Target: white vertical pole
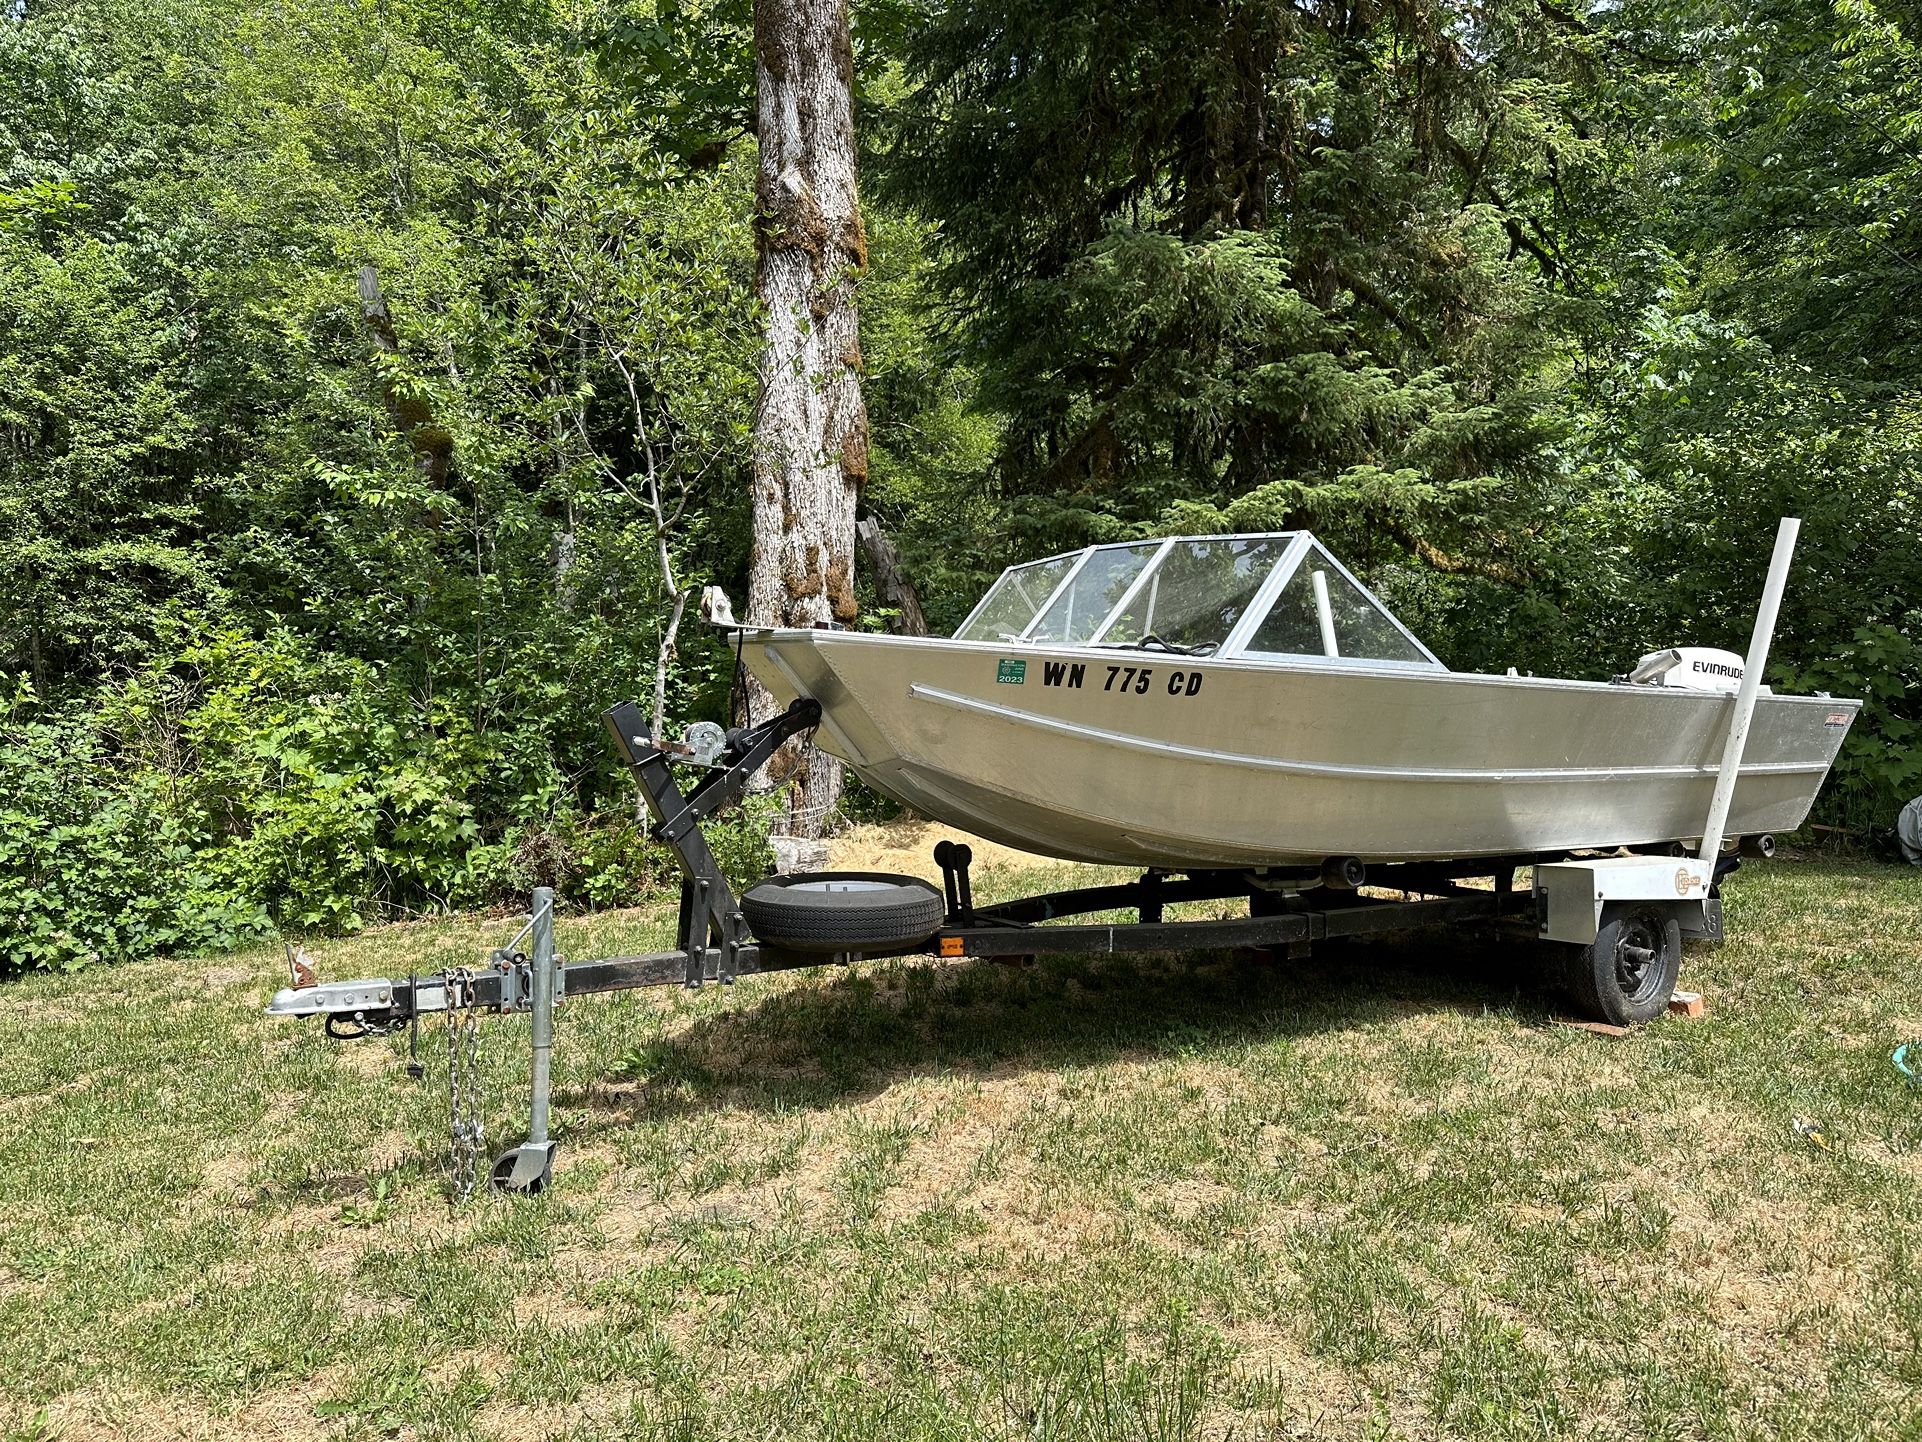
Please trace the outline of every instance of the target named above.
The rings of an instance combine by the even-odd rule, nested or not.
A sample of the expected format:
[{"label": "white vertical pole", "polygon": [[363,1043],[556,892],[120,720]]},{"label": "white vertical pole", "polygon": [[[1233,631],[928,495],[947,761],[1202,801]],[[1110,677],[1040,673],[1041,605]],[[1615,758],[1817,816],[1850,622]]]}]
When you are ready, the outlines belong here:
[{"label": "white vertical pole", "polygon": [[1740,688],[1736,694],[1721,763],[1701,844],[1700,857],[1713,864],[1718,856],[1779,609],[1799,531],[1799,519],[1785,516],[1780,522],[1770,567],[1755,622]]},{"label": "white vertical pole", "polygon": [[1326,574],[1323,570],[1317,569],[1311,573],[1311,579],[1324,653],[1328,657],[1340,657],[1327,585]]},{"label": "white vertical pole", "polygon": [[532,897],[533,952],[530,967],[532,1058],[531,1106],[529,1145],[540,1145],[548,1140],[555,985],[554,897],[552,888],[535,888]]}]

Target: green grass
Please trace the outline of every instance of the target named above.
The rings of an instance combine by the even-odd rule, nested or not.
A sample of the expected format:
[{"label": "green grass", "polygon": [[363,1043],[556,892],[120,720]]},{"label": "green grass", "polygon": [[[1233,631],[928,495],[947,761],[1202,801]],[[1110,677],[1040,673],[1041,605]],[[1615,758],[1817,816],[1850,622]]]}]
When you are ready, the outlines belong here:
[{"label": "green grass", "polygon": [[[0,1437],[1130,1438],[1922,1438],[1922,1097],[1888,1063],[1891,1046],[1922,1031],[1922,876],[1893,869],[1776,862],[1730,884],[1727,948],[1689,954],[1683,980],[1709,996],[1707,1020],[1661,1022],[1621,1042],[1550,1025],[1556,1003],[1519,954],[1429,935],[1287,966],[1230,957],[1069,959],[1033,966],[907,962],[568,1003],[558,1033],[558,1185],[540,1201],[444,1200],[445,1068],[438,1026],[422,1031],[427,1080],[408,1080],[402,1038],[346,1043],[259,1014],[281,966],[273,953],[19,980],[0,996]],[[468,920],[391,929],[315,949],[324,976],[401,973],[472,961],[504,927]],[[492,1143],[524,1124],[525,1020],[484,1023]],[[663,913],[564,920],[562,951],[583,958],[664,944]],[[1060,870],[983,877],[984,895],[1064,882]],[[1795,1132],[1800,1116],[1827,1126],[1830,1152]]]}]

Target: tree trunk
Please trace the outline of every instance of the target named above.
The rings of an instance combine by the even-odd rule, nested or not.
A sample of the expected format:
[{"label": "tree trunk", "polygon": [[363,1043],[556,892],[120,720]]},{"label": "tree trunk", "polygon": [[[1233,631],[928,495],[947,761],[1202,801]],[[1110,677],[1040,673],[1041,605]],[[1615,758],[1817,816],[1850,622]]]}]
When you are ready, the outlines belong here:
[{"label": "tree trunk", "polygon": [[929,629],[915,587],[901,569],[897,550],[876,516],[871,513],[856,524],[857,537],[868,560],[878,596],[884,605],[897,613],[888,620],[889,629],[898,635],[927,636]]},{"label": "tree trunk", "polygon": [[[755,34],[758,90],[757,281],[767,327],[755,434],[754,537],[746,618],[750,624],[805,627],[828,621],[851,622],[858,613],[852,574],[856,500],[867,471],[868,431],[861,386],[855,281],[868,259],[857,195],[852,110],[852,55],[846,0],[755,0]],[[774,784],[793,778],[785,830],[795,835],[816,836],[841,794],[841,763],[798,743],[770,762],[767,775]],[[749,713],[757,721],[775,710],[771,696],[750,684]]]},{"label": "tree trunk", "polygon": [[[453,449],[453,435],[437,423],[424,399],[398,392],[389,379],[382,382],[382,396],[392,424],[408,443],[418,473],[436,488],[445,486],[450,469]],[[367,263],[358,271],[357,286],[364,321],[378,351],[384,356],[398,356],[400,348],[388,305],[380,289],[376,267]]]}]

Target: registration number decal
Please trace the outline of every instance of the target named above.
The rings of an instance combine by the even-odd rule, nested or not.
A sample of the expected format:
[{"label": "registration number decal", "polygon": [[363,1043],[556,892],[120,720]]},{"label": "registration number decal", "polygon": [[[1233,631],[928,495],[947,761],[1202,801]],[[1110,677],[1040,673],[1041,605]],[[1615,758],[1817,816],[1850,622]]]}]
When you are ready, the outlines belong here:
[{"label": "registration number decal", "polygon": [[[1157,689],[1170,696],[1192,698],[1200,693],[1205,677],[1200,671],[1124,665],[1095,665],[1092,678],[1087,664],[1043,660],[1041,678],[1044,686],[1066,689],[1099,689],[1106,693],[1120,695],[1145,695]],[[1003,661],[1003,668],[1012,663]],[[996,679],[1007,680],[1002,674]]]}]

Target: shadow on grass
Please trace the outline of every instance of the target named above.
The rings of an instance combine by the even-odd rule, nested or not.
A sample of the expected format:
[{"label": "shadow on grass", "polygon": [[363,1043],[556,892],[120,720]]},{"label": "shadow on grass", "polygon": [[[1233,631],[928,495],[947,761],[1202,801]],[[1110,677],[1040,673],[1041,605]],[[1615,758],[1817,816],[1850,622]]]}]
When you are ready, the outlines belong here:
[{"label": "shadow on grass", "polygon": [[924,960],[878,962],[849,969],[830,982],[781,990],[697,1020],[681,1032],[645,1041],[629,1052],[618,1072],[558,1100],[588,1113],[587,1134],[639,1121],[660,1120],[719,1105],[774,1110],[828,1107],[869,1098],[909,1077],[1076,1069],[1126,1057],[1215,1056],[1230,1059],[1243,1048],[1332,1032],[1363,1029],[1418,1014],[1501,1015],[1544,1024],[1560,1007],[1536,954],[1524,943],[1443,930],[1321,948],[1301,963],[1247,952],[1045,958],[1025,968],[988,961],[942,964]]}]

